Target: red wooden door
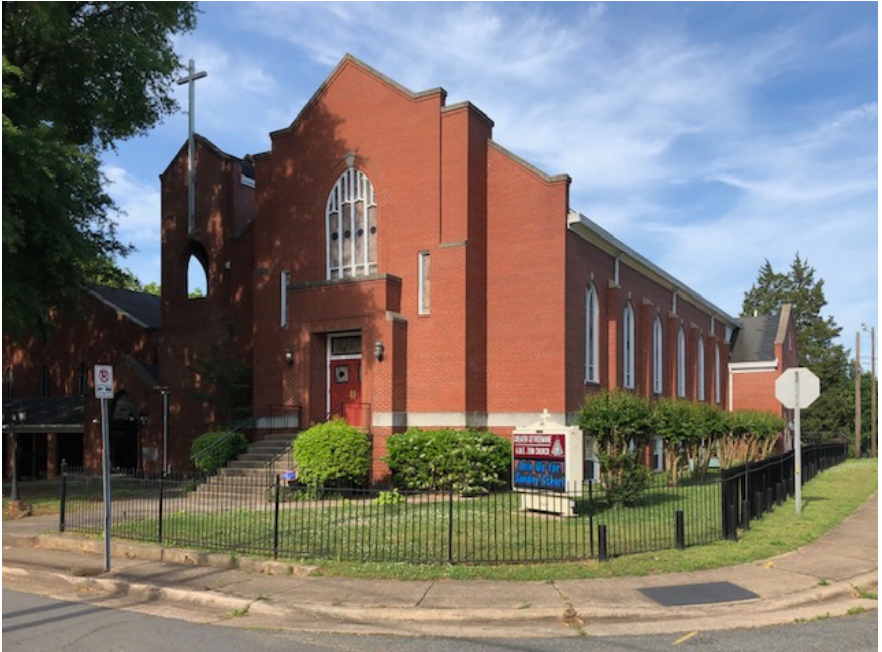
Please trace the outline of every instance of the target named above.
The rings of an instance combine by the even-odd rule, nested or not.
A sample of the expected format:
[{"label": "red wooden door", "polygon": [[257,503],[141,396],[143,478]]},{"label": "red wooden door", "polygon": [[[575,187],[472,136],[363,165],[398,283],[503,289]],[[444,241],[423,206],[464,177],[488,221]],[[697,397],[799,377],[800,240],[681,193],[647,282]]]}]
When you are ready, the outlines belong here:
[{"label": "red wooden door", "polygon": [[331,381],[330,394],[330,406],[333,414],[341,416],[350,424],[359,427],[363,427],[365,418],[363,414],[364,410],[361,401],[361,360],[332,360],[330,364]]}]

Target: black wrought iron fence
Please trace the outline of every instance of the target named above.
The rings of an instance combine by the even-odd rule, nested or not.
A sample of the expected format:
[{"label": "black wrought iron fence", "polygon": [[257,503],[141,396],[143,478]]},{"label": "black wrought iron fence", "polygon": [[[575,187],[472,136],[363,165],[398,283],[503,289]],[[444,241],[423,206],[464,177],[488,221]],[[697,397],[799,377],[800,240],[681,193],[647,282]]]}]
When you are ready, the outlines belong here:
[{"label": "black wrought iron fence", "polygon": [[[603,484],[596,483],[570,487],[568,491],[552,494],[537,490],[504,490],[466,497],[449,490],[426,492],[340,488],[313,489],[284,483],[279,477],[269,489],[260,479],[243,478],[235,483],[202,483],[186,476],[112,478],[113,512],[112,536],[171,545],[280,557],[424,563],[496,563],[580,560],[709,543],[720,538],[720,481],[668,483],[665,476],[657,476],[632,505],[612,505]],[[65,499],[63,530],[96,533],[103,531],[101,478],[71,475],[63,480]]]},{"label": "black wrought iron fence", "polygon": [[[313,488],[287,483],[278,475],[269,486],[261,476],[239,478],[234,482],[220,482],[185,476],[112,476],[113,537],[154,542],[165,545],[294,559],[317,558],[357,561],[428,563],[515,563],[583,560],[706,544],[737,536],[737,530],[792,495],[793,456],[792,452],[763,461],[717,472],[703,482],[687,477],[672,487],[666,474],[658,474],[630,504],[615,504],[605,484],[592,482],[560,492],[506,489],[467,497],[450,490],[424,492],[354,488]],[[98,534],[103,526],[101,477],[64,474],[62,481],[61,529]],[[803,449],[803,481],[845,459],[848,445],[837,443]]]},{"label": "black wrought iron fence", "polygon": [[[758,462],[745,464],[722,471],[722,537],[736,540],[738,529],[747,530],[750,526],[750,522],[773,510],[795,493],[795,475],[794,452],[792,451]],[[801,479],[803,484],[814,478],[818,473],[844,461],[848,453],[848,444],[844,440],[828,443],[811,445],[802,447]]]}]

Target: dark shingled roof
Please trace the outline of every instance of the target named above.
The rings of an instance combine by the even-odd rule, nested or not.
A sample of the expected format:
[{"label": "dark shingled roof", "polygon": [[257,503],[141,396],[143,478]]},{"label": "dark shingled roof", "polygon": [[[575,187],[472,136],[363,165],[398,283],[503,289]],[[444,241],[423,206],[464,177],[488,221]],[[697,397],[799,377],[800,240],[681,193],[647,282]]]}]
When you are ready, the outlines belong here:
[{"label": "dark shingled roof", "polygon": [[16,399],[7,399],[3,401],[3,425],[5,430],[8,426],[13,411],[23,410],[25,414],[24,424],[16,427],[16,432],[47,432],[73,430],[82,431],[84,416],[84,398],[80,396],[55,396],[53,397],[36,397]]},{"label": "dark shingled roof", "polygon": [[780,319],[780,312],[773,315],[764,315],[752,317],[741,317],[737,321],[739,327],[734,334],[730,357],[731,363],[769,361],[776,359],[774,346]]},{"label": "dark shingled roof", "polygon": [[151,294],[103,286],[93,286],[92,291],[95,296],[145,328],[159,329],[161,325],[160,297]]}]

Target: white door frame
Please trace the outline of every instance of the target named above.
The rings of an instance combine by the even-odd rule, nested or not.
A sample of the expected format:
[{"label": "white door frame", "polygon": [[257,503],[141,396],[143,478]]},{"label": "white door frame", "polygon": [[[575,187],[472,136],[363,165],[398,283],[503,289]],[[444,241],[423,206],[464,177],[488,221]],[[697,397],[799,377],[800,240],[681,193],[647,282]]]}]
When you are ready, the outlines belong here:
[{"label": "white door frame", "polygon": [[346,331],[327,333],[326,344],[326,416],[330,411],[331,408],[330,401],[331,374],[330,369],[331,361],[348,360],[362,360],[363,354],[331,355],[332,348],[331,343],[332,339],[343,337],[350,337],[355,335],[362,336],[362,331],[357,330],[355,331]]}]

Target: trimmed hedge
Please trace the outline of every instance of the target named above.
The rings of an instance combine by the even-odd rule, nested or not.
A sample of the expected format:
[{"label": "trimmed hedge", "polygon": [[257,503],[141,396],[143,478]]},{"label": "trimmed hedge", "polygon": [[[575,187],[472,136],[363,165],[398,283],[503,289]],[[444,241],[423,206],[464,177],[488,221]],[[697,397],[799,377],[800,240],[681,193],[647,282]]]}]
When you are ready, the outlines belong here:
[{"label": "trimmed hedge", "polygon": [[362,485],[366,481],[371,459],[371,445],[367,435],[338,417],[328,422],[315,425],[296,437],[293,448],[294,456],[296,461],[299,481],[311,487],[322,487],[346,484]]},{"label": "trimmed hedge", "polygon": [[[225,430],[206,432],[191,443],[191,456],[197,469],[206,474],[210,475],[215,473],[248,449],[249,441],[240,433],[231,433]],[[214,447],[209,453],[201,457],[197,454],[211,446]],[[215,443],[223,438],[227,439],[215,447]]]},{"label": "trimmed hedge", "polygon": [[392,472],[395,485],[409,489],[434,490],[450,488],[464,494],[485,493],[495,487],[507,484],[509,480],[512,450],[509,441],[486,431],[465,430],[461,431],[448,429],[428,431],[413,428],[403,433],[389,436],[387,440],[387,454],[384,459]]}]

